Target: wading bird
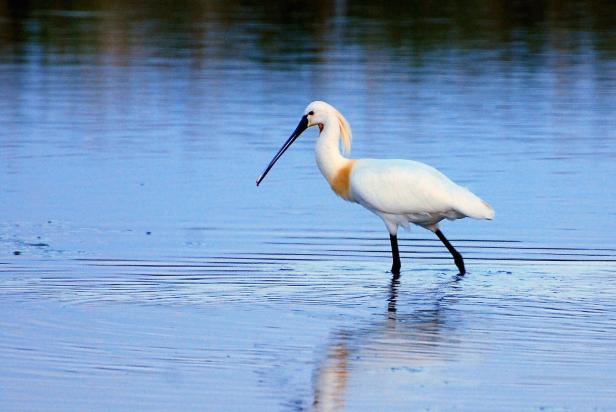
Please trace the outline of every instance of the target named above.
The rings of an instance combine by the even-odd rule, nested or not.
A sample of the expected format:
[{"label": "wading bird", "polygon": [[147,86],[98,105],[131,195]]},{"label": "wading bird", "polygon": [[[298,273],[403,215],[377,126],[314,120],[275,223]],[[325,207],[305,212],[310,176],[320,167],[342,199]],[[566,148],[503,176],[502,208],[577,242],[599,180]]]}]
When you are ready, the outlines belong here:
[{"label": "wading bird", "polygon": [[321,133],[316,143],[316,157],[317,165],[335,193],[345,200],[359,204],[379,216],[384,222],[389,232],[393,260],[391,271],[394,275],[399,275],[401,267],[397,236],[398,227],[413,223],[434,232],[451,254],[461,274],[466,273],[462,256],[451,244],[439,229],[438,224],[443,219],[453,220],[468,217],[479,219],[492,219],[495,213],[491,206],[468,190],[456,184],[443,174],[431,166],[416,161],[385,159],[348,159],[341,154],[340,143],[348,153],[351,146],[351,129],[345,118],[331,105],[322,101],[314,101],[308,105],[297,127],[256,181],[257,187],[281,156],[301,134],[306,128],[317,125]]}]

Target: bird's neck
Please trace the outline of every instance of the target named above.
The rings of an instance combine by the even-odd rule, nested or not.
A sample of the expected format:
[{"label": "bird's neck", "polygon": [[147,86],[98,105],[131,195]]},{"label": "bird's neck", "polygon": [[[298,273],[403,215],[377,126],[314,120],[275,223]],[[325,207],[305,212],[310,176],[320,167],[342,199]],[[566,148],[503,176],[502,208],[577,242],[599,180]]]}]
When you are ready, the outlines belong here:
[{"label": "bird's neck", "polygon": [[316,147],[315,151],[317,164],[321,172],[326,179],[331,182],[339,170],[345,166],[349,160],[342,155],[340,151],[340,127],[337,119],[334,117],[320,127],[321,131],[316,143]]},{"label": "bird's neck", "polygon": [[332,118],[321,127],[321,132],[316,144],[316,162],[321,172],[328,182],[335,193],[346,200],[353,201],[350,189],[350,174],[356,161],[347,158],[342,155],[340,151],[340,126],[337,118]]}]

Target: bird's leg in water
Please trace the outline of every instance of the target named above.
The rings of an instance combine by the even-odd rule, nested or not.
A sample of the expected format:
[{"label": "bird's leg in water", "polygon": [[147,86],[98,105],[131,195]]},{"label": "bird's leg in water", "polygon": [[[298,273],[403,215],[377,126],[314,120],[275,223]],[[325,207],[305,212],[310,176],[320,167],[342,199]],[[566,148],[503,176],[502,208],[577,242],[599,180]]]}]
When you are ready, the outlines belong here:
[{"label": "bird's leg in water", "polygon": [[464,262],[462,256],[451,244],[439,229],[435,229],[435,233],[445,246],[454,258],[454,261],[460,272],[460,276],[465,274],[465,269]]},{"label": "bird's leg in water", "polygon": [[399,275],[401,266],[399,251],[397,237],[396,235],[391,235],[390,233],[390,239],[392,251],[393,264],[392,265],[391,272],[395,275]]}]

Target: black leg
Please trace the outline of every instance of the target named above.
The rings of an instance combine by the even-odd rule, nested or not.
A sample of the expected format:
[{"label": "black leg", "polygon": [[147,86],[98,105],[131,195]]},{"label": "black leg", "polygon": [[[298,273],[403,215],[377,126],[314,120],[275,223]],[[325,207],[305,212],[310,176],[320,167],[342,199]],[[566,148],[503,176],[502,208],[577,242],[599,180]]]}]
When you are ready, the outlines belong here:
[{"label": "black leg", "polygon": [[396,235],[391,235],[390,233],[390,240],[391,244],[392,254],[393,261],[391,271],[394,275],[399,275],[401,266],[400,257],[399,253],[397,237]]},{"label": "black leg", "polygon": [[454,258],[454,261],[459,270],[461,275],[465,275],[465,269],[464,262],[462,256],[451,244],[438,228],[435,232],[438,237],[442,242]]}]

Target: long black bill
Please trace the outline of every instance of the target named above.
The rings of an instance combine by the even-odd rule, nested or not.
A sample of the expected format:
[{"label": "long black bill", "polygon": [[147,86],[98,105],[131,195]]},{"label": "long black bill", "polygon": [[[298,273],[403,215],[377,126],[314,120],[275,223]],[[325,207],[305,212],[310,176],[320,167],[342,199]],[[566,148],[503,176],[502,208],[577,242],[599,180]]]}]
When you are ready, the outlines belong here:
[{"label": "long black bill", "polygon": [[294,131],[280,149],[269,164],[256,181],[256,185],[258,186],[278,160],[291,145],[301,134],[308,126],[308,120],[306,115],[301,118],[301,119],[298,125]]}]

